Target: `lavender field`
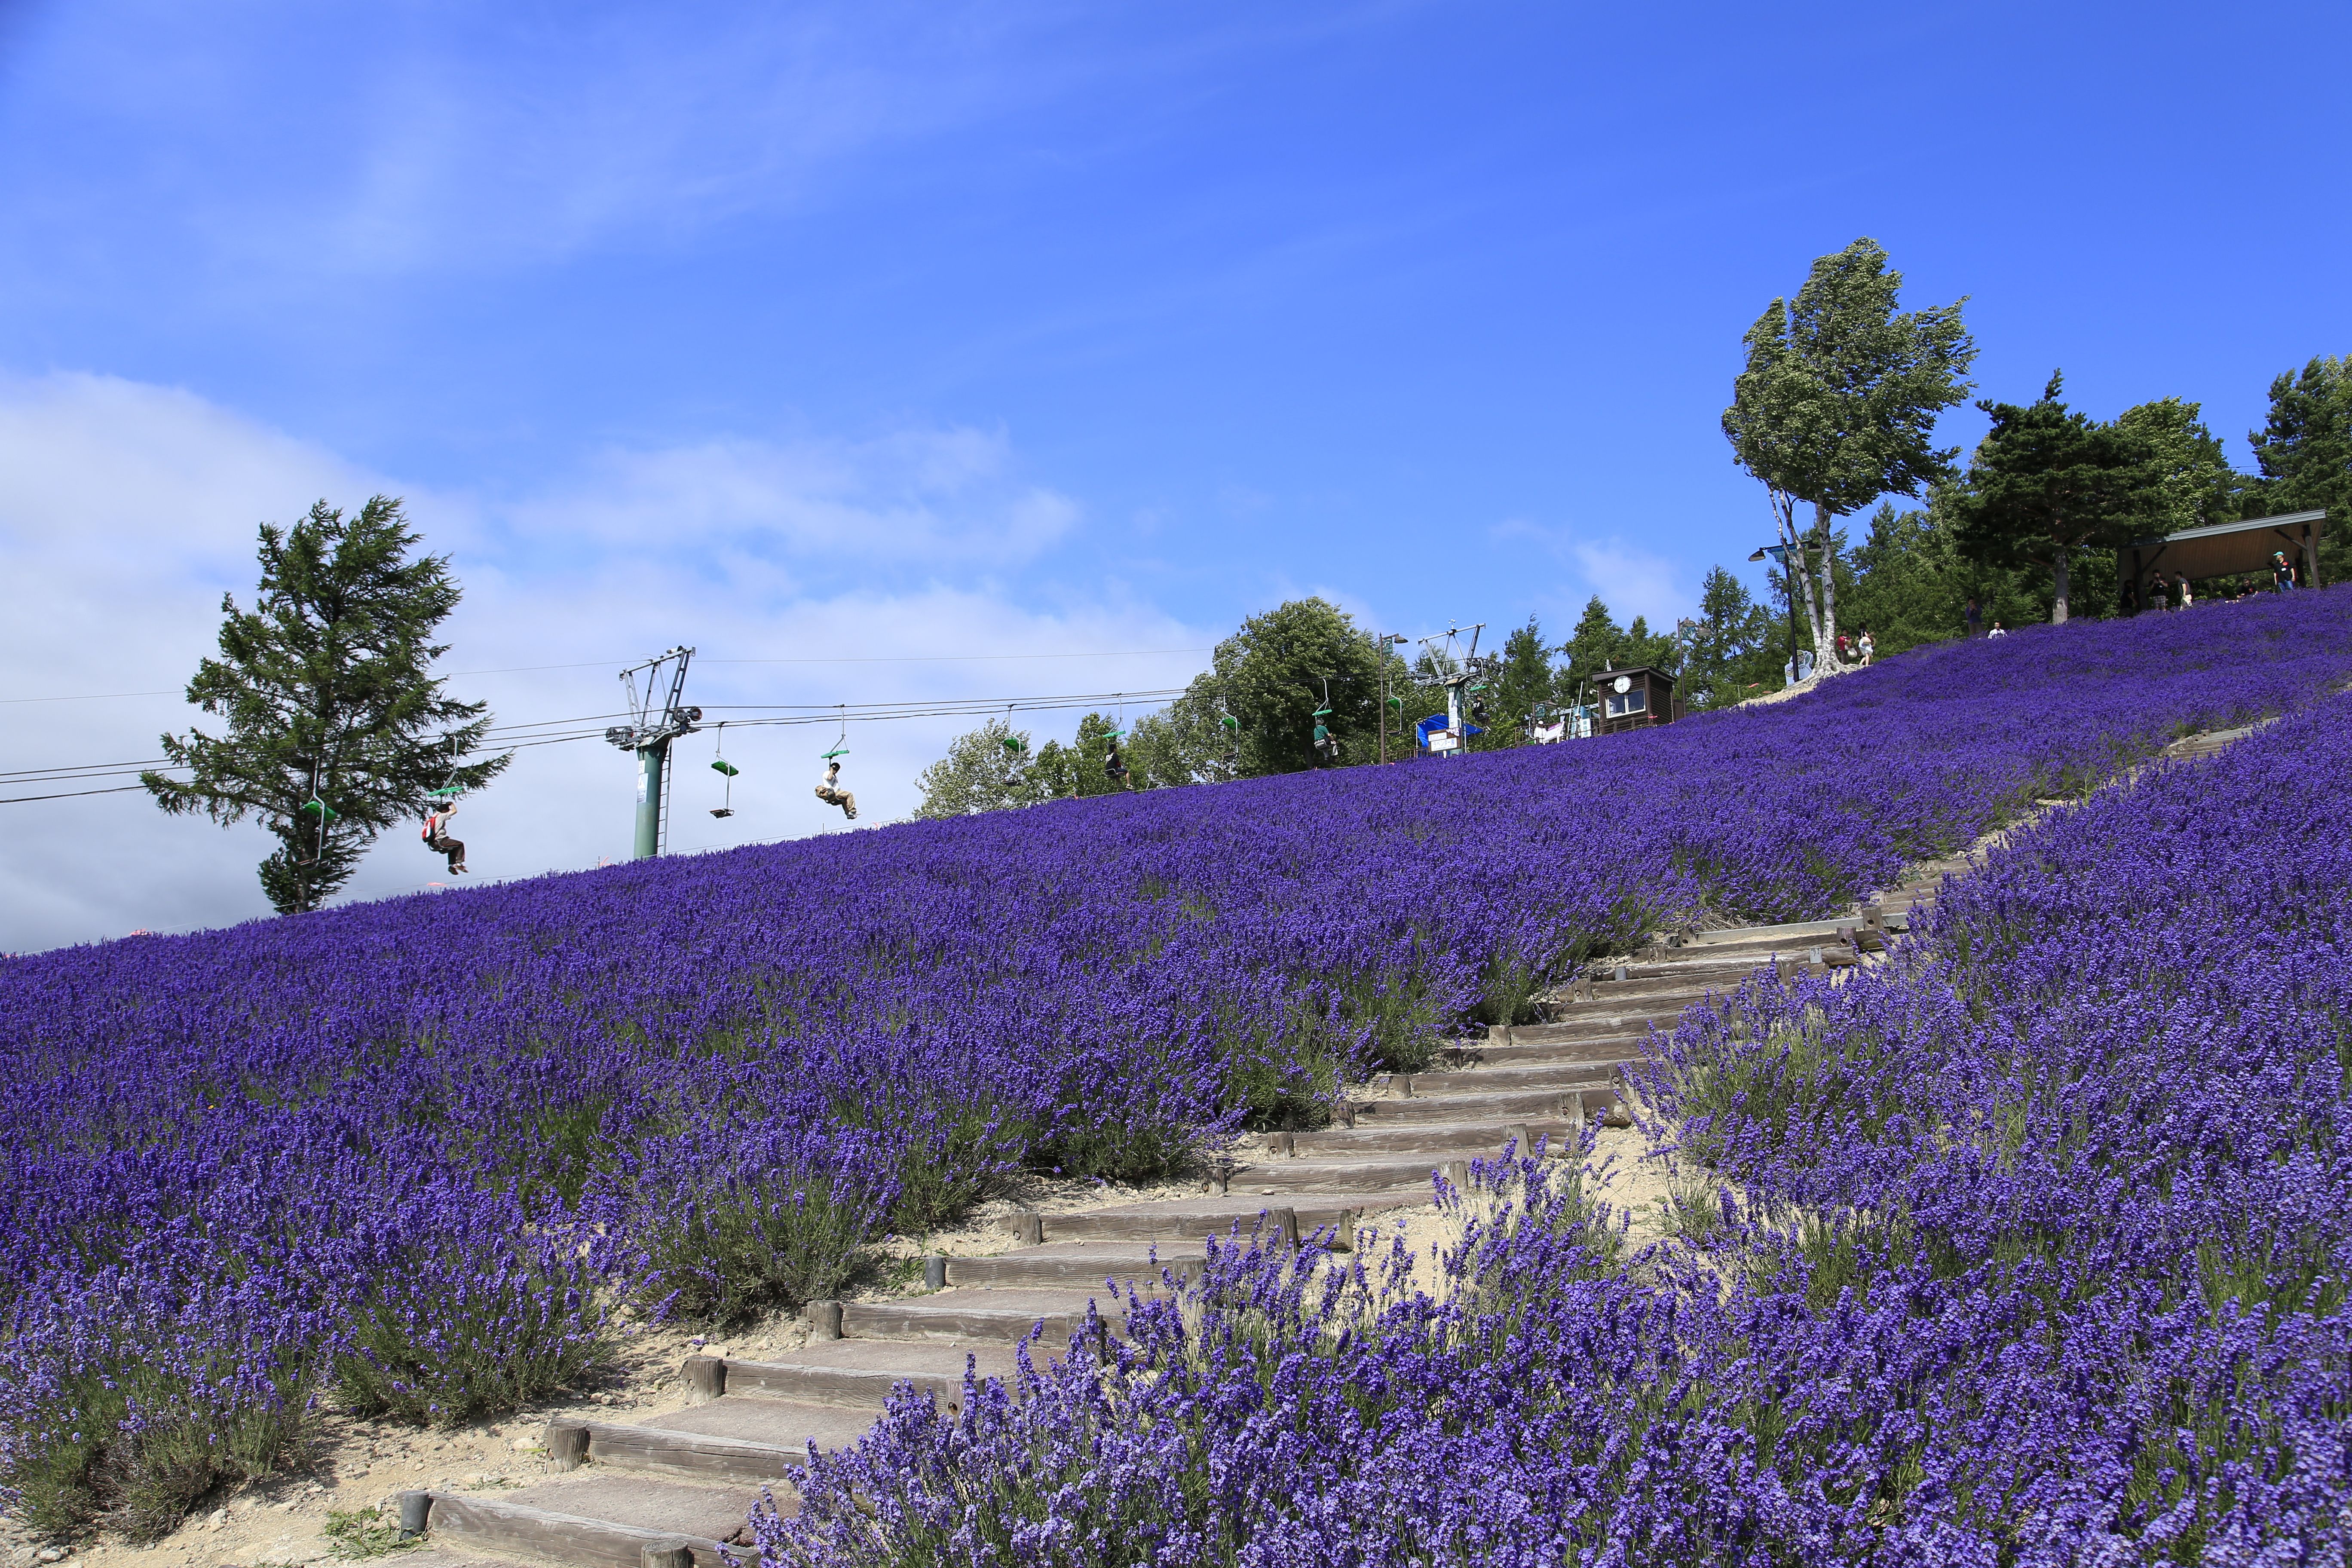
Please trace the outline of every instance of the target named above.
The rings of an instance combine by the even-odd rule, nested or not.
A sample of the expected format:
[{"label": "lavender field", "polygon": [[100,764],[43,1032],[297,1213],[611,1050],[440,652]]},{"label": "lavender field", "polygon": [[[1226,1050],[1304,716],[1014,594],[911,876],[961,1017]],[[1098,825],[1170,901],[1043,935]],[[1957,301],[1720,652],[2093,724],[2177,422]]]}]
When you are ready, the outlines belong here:
[{"label": "lavender field", "polygon": [[1675,1234],[1633,1254],[1621,1225],[1542,1160],[1480,1163],[1468,1191],[1440,1197],[1462,1226],[1436,1296],[1410,1287],[1402,1254],[1354,1259],[1227,1249],[1180,1300],[1139,1302],[1125,1341],[1097,1331],[1018,1389],[971,1389],[957,1418],[904,1393],[865,1445],[819,1464],[798,1519],[759,1519],[763,1564],[825,1568],[904,1563],[2123,1563],[2343,1564],[2352,1530],[2352,698],[2336,697],[2201,762],[2166,766],[2022,831],[1943,900],[1885,966],[1786,985],[1762,981],[1686,1019],[1644,1083],[1654,1137],[1676,1149],[1683,1177]]},{"label": "lavender field", "polygon": [[[1525,1016],[1547,982],[1669,920],[1765,921],[1828,913],[1915,859],[1960,846],[2036,796],[2081,794],[2183,731],[2312,709],[2352,672],[2352,594],[2306,595],[1920,650],[1804,700],[1604,742],[1079,802],[346,909],[191,937],[141,939],[0,963],[0,1037],[9,1141],[0,1181],[8,1338],[0,1369],[0,1485],[39,1528],[163,1531],[207,1488],[288,1463],[318,1405],[428,1423],[509,1409],[593,1370],[609,1352],[615,1307],[718,1323],[840,1290],[875,1237],[946,1223],[1020,1168],[1133,1180],[1180,1169],[1237,1127],[1317,1123],[1346,1076],[1423,1062],[1445,1031]],[[2341,1131],[2260,1139],[2236,1100],[2177,1100],[2194,1074],[2233,1071],[2240,1015],[2201,1012],[2218,958],[2184,965],[2166,1026],[2203,1029],[2201,1050],[2130,1033],[2141,1012],[2082,998],[2144,973],[2168,938],[2285,951],[2340,894],[2291,810],[2237,825],[2191,921],[2158,898],[2189,874],[2166,846],[2249,804],[2164,776],[2177,801],[2074,839],[2052,826],[1972,903],[1958,899],[1901,973],[1818,998],[1760,1047],[1754,1019],[1685,1037],[1659,1097],[1725,1184],[1685,1267],[1727,1285],[1659,1284],[1583,1265],[1573,1217],[1488,1239],[1458,1262],[1502,1305],[1433,1347],[1484,1377],[1478,1334],[1552,1371],[1491,1392],[1497,1410],[1530,1410],[1574,1368],[1612,1369],[1536,1425],[1557,1437],[1606,1417],[1633,1447],[1554,1472],[1578,1445],[1512,1430],[1536,1468],[1474,1494],[1491,1458],[1425,1476],[1414,1540],[1457,1542],[1451,1518],[1535,1559],[1622,1514],[1664,1553],[1801,1555],[1890,1526],[1966,1532],[1988,1511],[2051,1510],[2053,1540],[2119,1505],[2094,1466],[2045,1499],[2053,1461],[2127,1418],[2098,1380],[2157,1348],[2158,1287],[2128,1288],[2193,1205],[2227,1201],[2179,1152],[2218,1153],[2342,1210]],[[2336,1354],[2342,1231],[2210,1236],[2212,1276],[2169,1277],[2180,1335],[2252,1357],[2229,1390],[2150,1387],[2142,1405],[2219,1424],[2237,1464],[2318,1408],[2263,1369]],[[2303,1100],[2246,1101],[2282,1127],[2322,1092],[2305,993],[2229,992],[2287,1035],[2255,1055]],[[2146,1497],[2210,1502],[2202,1451],[2147,1459]],[[2063,1349],[2078,1410],[2011,1408]],[[2318,1258],[2298,1303],[2263,1307],[2264,1268]],[[2228,757],[2229,771],[2327,732],[2315,714]],[[2093,898],[2098,919],[2048,930],[2036,899]],[[2241,1435],[2240,1389],[2283,1390],[2263,1426]],[[1978,1426],[1966,1466],[1921,1434],[1959,1444],[1948,1399]],[[2305,777],[2277,806],[2336,812]],[[1422,1415],[1464,1443],[1478,1423],[1430,1407]],[[2173,993],[2144,977],[2122,999],[2152,1007]],[[1624,1489],[1623,1454],[1667,1445]],[[2089,1213],[2113,1222],[2095,1245],[2068,1226]],[[2248,1472],[2244,1497],[2291,1485]]]}]

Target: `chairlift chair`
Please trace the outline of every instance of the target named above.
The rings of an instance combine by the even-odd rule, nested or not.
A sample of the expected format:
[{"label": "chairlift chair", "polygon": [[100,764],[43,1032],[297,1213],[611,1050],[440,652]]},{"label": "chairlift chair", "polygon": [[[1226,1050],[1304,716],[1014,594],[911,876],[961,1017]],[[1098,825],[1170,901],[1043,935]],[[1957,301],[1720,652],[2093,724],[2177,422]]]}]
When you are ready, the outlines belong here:
[{"label": "chairlift chair", "polygon": [[710,768],[721,774],[725,780],[721,807],[710,808],[710,814],[716,818],[727,818],[734,815],[731,808],[731,784],[734,778],[740,774],[740,770],[723,757],[723,731],[725,721],[720,721],[714,731],[715,757]]}]

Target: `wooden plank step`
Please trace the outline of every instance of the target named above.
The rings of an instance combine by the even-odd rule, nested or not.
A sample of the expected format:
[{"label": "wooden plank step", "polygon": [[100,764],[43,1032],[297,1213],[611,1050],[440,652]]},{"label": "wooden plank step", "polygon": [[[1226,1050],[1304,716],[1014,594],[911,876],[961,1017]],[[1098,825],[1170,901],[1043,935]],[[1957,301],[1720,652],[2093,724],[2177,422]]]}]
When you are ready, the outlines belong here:
[{"label": "wooden plank step", "polygon": [[1684,1010],[1681,1006],[1647,1011],[1604,1013],[1596,1010],[1578,1014],[1552,1023],[1510,1026],[1510,1043],[1562,1043],[1631,1036],[1643,1039],[1652,1027],[1670,1028]]},{"label": "wooden plank step", "polygon": [[[1290,1134],[1296,1154],[1302,1155],[1386,1152],[1471,1155],[1486,1155],[1500,1148],[1507,1133],[1507,1128],[1494,1121],[1378,1126],[1368,1121],[1352,1129],[1331,1129]],[[1526,1123],[1537,1135],[1549,1135],[1555,1142],[1571,1131],[1572,1123],[1563,1117],[1525,1118]],[[1614,1089],[1601,1089],[1603,1114],[1615,1097]]]},{"label": "wooden plank step", "polygon": [[1429,1177],[1441,1161],[1409,1153],[1348,1158],[1275,1158],[1255,1161],[1235,1170],[1229,1178],[1231,1193],[1289,1203],[1288,1194],[1349,1194],[1368,1211],[1430,1201]]},{"label": "wooden plank step", "polygon": [[[1390,1125],[1480,1119],[1500,1121],[1520,1119],[1562,1116],[1570,1088],[1612,1087],[1609,1079],[1591,1079],[1589,1074],[1571,1086],[1479,1091],[1475,1085],[1446,1085],[1444,1092],[1423,1089],[1423,1079],[1417,1079],[1415,1098],[1356,1101],[1357,1125]],[[1446,1078],[1482,1079],[1486,1069],[1468,1069]]]},{"label": "wooden plank step", "polygon": [[1037,1286],[1095,1289],[1112,1279],[1122,1284],[1164,1285],[1163,1269],[1181,1280],[1199,1276],[1204,1261],[1199,1243],[1173,1237],[1169,1243],[1103,1241],[1057,1241],[991,1257],[951,1257],[946,1260],[947,1283],[950,1288],[970,1286],[994,1289]]},{"label": "wooden plank step", "polygon": [[[1042,1216],[1043,1240],[1131,1241],[1250,1237],[1265,1215],[1264,1237],[1276,1240],[1283,1235],[1279,1220],[1267,1211],[1277,1206],[1290,1211],[1301,1237],[1328,1227],[1345,1235],[1360,1213],[1428,1201],[1424,1190],[1415,1187],[1403,1192],[1358,1191],[1300,1194],[1275,1205],[1238,1193]],[[1261,1156],[1255,1151],[1245,1157],[1255,1169]]]},{"label": "wooden plank step", "polygon": [[1085,1319],[1089,1300],[1099,1300],[1100,1310],[1115,1330],[1124,1325],[1124,1307],[1103,1291],[964,1289],[941,1291],[924,1296],[877,1300],[854,1300],[843,1302],[843,1331],[846,1338],[1010,1342],[1021,1340],[1042,1325],[1045,1344],[1056,1354]]},{"label": "wooden plank step", "polygon": [[[770,1482],[786,1479],[793,1468],[805,1462],[808,1442],[828,1448],[854,1441],[871,1426],[872,1412],[769,1398],[724,1398],[628,1424],[560,1418],[550,1423],[547,1440],[550,1453],[560,1465],[568,1458],[600,1468],[654,1473],[709,1481]],[[578,1450],[581,1436],[585,1436],[585,1454]]]},{"label": "wooden plank step", "polygon": [[[1643,1058],[1651,1036],[1647,1031],[1562,1041],[1519,1040],[1515,1031],[1508,1040],[1465,1041],[1448,1050],[1449,1058],[1466,1066],[1506,1065],[1514,1063],[1582,1062],[1601,1070],[1616,1070]],[[1417,1087],[1421,1075],[1412,1075]]]},{"label": "wooden plank step", "polygon": [[942,1408],[960,1408],[967,1367],[979,1378],[1011,1379],[1015,1367],[1011,1349],[995,1343],[956,1345],[914,1341],[844,1340],[809,1343],[782,1356],[752,1360],[727,1357],[717,1385],[729,1397],[770,1398],[878,1410],[895,1386],[903,1382],[935,1394]]},{"label": "wooden plank step", "polygon": [[[707,1487],[664,1481],[643,1476],[593,1475],[582,1472],[496,1496],[432,1491],[427,1537],[437,1545],[526,1556],[587,1568],[641,1568],[646,1546],[682,1541],[691,1551],[695,1568],[730,1568],[721,1544],[738,1540],[761,1493],[758,1487]],[[797,1496],[787,1487],[776,1490],[778,1505],[789,1511],[797,1506]]]}]

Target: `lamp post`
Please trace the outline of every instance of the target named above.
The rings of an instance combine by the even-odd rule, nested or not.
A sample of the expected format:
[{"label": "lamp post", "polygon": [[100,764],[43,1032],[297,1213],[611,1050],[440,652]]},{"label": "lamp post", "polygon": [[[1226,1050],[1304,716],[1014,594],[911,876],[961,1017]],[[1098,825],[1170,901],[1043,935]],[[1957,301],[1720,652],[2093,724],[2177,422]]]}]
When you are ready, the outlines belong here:
[{"label": "lamp post", "polygon": [[1788,668],[1790,684],[1795,685],[1798,667],[1799,636],[1793,593],[1793,576],[1788,559],[1788,546],[1772,544],[1758,548],[1748,559],[1752,563],[1769,559],[1782,570],[1784,595],[1787,603],[1790,637]]},{"label": "lamp post", "polygon": [[1386,762],[1386,719],[1389,703],[1389,680],[1388,658],[1391,646],[1405,644],[1409,639],[1402,634],[1377,634],[1374,638],[1381,668],[1381,697],[1379,739],[1379,760],[1384,765]]}]

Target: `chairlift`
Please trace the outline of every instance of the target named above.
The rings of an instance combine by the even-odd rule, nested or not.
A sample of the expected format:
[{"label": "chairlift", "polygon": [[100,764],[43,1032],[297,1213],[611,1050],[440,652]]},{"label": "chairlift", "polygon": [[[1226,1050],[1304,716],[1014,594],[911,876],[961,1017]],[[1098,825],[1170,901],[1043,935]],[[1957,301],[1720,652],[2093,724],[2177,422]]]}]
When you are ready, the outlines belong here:
[{"label": "chairlift", "polygon": [[310,816],[315,828],[312,856],[309,859],[298,861],[297,865],[307,866],[318,865],[323,858],[324,844],[332,824],[340,819],[340,814],[325,802],[319,793],[317,772],[314,768],[312,778],[312,791],[310,798],[296,808],[297,816]]},{"label": "chairlift", "polygon": [[710,768],[721,774],[725,780],[721,807],[710,808],[710,814],[716,818],[726,818],[734,815],[731,808],[731,784],[734,778],[740,774],[740,770],[723,757],[723,731],[725,721],[721,720],[714,730],[715,757]]},{"label": "chairlift", "polygon": [[846,743],[846,730],[845,703],[841,708],[840,730],[834,747],[821,754],[821,761],[831,762],[850,752]]},{"label": "chairlift", "polygon": [[1313,713],[1313,745],[1317,753],[1328,762],[1337,762],[1339,751],[1339,742],[1330,732],[1327,721],[1334,714],[1328,693],[1328,678],[1322,678],[1323,690],[1323,702]]},{"label": "chairlift", "polygon": [[446,736],[449,749],[449,761],[443,785],[426,792],[426,799],[439,801],[453,801],[466,794],[465,787],[456,782],[459,755],[457,736],[453,733]]}]

